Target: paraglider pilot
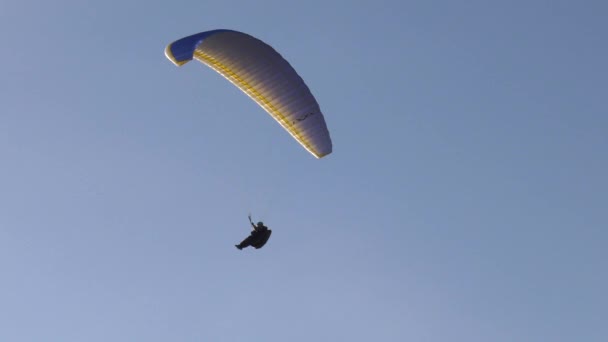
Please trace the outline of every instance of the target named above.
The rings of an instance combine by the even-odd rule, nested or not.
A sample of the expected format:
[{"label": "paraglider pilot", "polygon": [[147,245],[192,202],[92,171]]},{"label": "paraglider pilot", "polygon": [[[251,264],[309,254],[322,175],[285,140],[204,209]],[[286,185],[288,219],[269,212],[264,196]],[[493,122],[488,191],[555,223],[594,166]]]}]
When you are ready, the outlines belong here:
[{"label": "paraglider pilot", "polygon": [[268,240],[272,232],[269,228],[264,225],[261,221],[256,224],[253,223],[251,219],[251,215],[249,215],[249,220],[251,225],[253,229],[249,236],[245,239],[239,244],[234,246],[240,250],[249,246],[251,246],[258,249],[264,246]]}]

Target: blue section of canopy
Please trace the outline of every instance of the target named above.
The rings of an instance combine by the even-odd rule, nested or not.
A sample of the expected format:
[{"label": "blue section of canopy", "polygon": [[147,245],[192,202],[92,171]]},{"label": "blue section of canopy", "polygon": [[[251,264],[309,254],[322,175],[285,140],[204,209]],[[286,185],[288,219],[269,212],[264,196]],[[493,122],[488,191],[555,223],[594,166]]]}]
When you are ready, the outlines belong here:
[{"label": "blue section of canopy", "polygon": [[180,39],[170,44],[167,48],[168,57],[176,64],[182,64],[189,61],[193,59],[193,55],[194,51],[199,44],[205,39],[214,34],[222,32],[231,32],[231,30],[221,29],[216,29],[218,30],[213,30],[199,33]]}]

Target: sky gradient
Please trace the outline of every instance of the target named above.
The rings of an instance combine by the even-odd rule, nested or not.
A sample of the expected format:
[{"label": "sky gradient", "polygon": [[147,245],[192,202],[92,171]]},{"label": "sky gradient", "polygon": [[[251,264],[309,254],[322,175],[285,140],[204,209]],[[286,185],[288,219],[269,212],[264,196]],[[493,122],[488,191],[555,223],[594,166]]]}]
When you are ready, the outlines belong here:
[{"label": "sky gradient", "polygon": [[[98,1],[1,1],[0,34],[3,43],[0,80],[0,342],[83,341],[440,341],[573,341],[608,341],[608,153],[607,78],[608,4],[603,1],[297,1]],[[282,54],[302,76],[321,106],[333,141],[334,153],[317,161],[256,104],[219,75],[197,62],[177,68],[163,56],[165,45],[189,34],[219,28],[243,31],[267,42]],[[248,233],[247,213],[274,230],[269,243],[260,250],[234,248]]]}]

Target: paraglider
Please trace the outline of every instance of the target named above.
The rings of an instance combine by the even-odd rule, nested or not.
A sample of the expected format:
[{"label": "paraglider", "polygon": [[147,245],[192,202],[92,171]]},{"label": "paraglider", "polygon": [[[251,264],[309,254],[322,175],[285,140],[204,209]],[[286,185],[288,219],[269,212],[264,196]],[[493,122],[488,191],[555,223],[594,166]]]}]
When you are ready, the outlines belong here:
[{"label": "paraglider", "polygon": [[240,250],[247,247],[251,246],[257,249],[262,248],[266,243],[270,237],[272,231],[265,226],[261,221],[256,224],[255,225],[251,219],[251,215],[249,215],[249,220],[251,225],[253,229],[248,237],[244,239],[241,243],[234,246]]},{"label": "paraglider", "polygon": [[178,40],[168,45],[165,50],[166,57],[179,67],[194,58],[213,69],[231,82],[256,102],[278,122],[296,141],[317,158],[321,158],[332,152],[332,143],[324,117],[316,100],[303,80],[283,57],[269,45],[245,33],[231,30],[220,29],[195,34]]}]

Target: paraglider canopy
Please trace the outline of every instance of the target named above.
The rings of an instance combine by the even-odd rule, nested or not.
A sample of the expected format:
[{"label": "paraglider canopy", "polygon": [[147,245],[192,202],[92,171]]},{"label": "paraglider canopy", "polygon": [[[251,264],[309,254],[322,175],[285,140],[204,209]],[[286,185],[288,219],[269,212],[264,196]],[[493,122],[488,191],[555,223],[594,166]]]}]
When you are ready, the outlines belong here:
[{"label": "paraglider canopy", "polygon": [[272,116],[292,137],[318,159],[332,153],[332,143],[324,117],[316,100],[303,80],[283,57],[269,45],[247,34],[231,30],[219,29],[199,33],[177,40],[166,47],[165,54],[175,65],[180,66],[193,59],[197,60],[215,70],[244,92]]}]

